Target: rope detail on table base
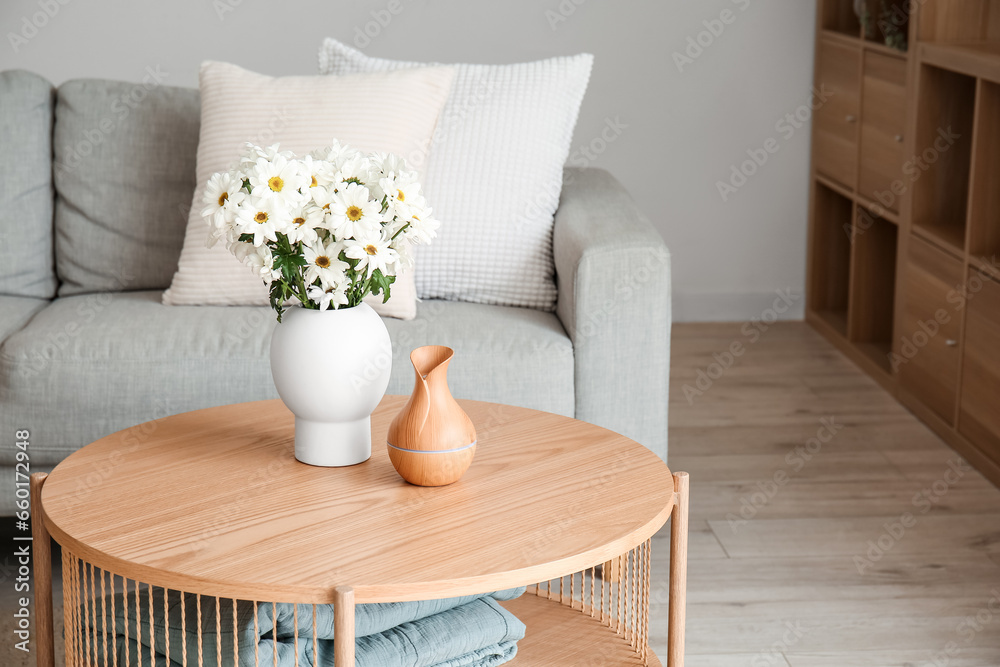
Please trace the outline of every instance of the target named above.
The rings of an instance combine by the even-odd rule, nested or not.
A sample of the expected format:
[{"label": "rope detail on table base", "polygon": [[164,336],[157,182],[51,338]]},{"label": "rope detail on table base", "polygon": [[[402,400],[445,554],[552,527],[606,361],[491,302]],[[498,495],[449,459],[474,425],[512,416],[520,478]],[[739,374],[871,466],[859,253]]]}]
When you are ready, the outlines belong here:
[{"label": "rope detail on table base", "polygon": [[558,579],[551,580],[528,587],[528,593],[580,611],[610,629],[631,647],[639,660],[638,664],[648,665],[650,566],[651,541],[647,540],[634,549],[599,566]]}]

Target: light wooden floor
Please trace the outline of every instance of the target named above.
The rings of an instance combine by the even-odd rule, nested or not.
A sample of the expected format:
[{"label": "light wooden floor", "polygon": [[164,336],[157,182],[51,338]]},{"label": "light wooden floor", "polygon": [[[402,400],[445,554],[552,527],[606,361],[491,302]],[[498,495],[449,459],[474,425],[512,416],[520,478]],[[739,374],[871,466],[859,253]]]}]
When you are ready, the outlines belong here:
[{"label": "light wooden floor", "polygon": [[[677,325],[673,330],[670,430],[670,468],[691,473],[691,541],[688,620],[688,667],[976,667],[1000,666],[1000,492],[976,472],[963,466],[955,453],[804,323],[784,323],[773,326],[754,343],[733,324]],[[747,351],[702,394],[689,401],[682,391],[736,340],[744,344]],[[830,419],[837,432],[823,444],[807,459],[799,453],[824,425]],[[665,642],[665,603],[655,607],[657,651]],[[668,543],[661,532],[657,550],[662,560]],[[667,599],[661,581],[658,599]]]}]

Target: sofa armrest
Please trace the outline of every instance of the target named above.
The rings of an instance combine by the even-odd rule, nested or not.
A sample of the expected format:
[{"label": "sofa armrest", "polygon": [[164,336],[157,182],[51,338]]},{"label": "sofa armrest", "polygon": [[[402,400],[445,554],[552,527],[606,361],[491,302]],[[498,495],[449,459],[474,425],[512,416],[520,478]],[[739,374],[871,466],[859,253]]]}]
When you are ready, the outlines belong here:
[{"label": "sofa armrest", "polygon": [[606,170],[566,168],[560,205],[555,216],[553,247],[558,286],[557,314],[574,345],[576,417],[621,433],[641,443],[666,460],[671,321],[670,254],[661,237],[636,206],[625,189]]}]

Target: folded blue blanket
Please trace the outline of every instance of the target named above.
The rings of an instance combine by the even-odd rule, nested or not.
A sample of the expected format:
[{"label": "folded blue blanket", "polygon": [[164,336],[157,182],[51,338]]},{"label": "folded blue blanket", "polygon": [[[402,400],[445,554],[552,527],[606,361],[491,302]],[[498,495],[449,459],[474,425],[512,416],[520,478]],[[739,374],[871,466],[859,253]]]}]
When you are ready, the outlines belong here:
[{"label": "folded blue blanket", "polygon": [[[199,664],[198,639],[198,598],[185,593],[183,633],[181,619],[181,593],[169,590],[165,620],[163,589],[154,588],[152,606],[146,588],[141,589],[137,606],[133,591],[126,602],[120,593],[105,598],[89,616],[90,653],[98,664],[111,664],[112,660],[105,661],[103,616],[107,618],[107,653],[117,652],[118,664],[130,664],[139,667],[181,667],[187,653],[187,664],[211,667],[295,667],[297,653],[299,667],[334,667],[333,605],[317,605],[314,654],[312,605],[258,603],[255,627],[253,603],[238,601],[234,625],[232,599],[219,599],[219,631],[216,626],[216,598],[200,598],[202,657]],[[496,667],[516,657],[517,641],[524,637],[525,626],[496,601],[516,598],[525,591],[522,587],[483,595],[414,602],[357,605],[355,614],[357,667]],[[234,626],[238,654],[234,657]],[[298,639],[295,643],[296,607]],[[221,664],[218,657],[221,644]]]}]

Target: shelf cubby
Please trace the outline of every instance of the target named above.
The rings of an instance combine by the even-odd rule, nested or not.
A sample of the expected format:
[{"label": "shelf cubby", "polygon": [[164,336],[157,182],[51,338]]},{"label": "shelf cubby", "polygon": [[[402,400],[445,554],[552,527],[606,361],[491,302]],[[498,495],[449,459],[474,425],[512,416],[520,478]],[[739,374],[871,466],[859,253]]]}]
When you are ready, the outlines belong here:
[{"label": "shelf cubby", "polygon": [[954,252],[964,253],[976,92],[976,78],[925,64],[920,71],[917,130],[915,140],[915,159],[914,174],[918,174],[913,185],[913,227],[922,235]]},{"label": "shelf cubby", "polygon": [[980,80],[980,88],[977,102],[976,123],[972,160],[972,185],[970,195],[969,226],[969,255],[995,267],[1000,259],[1000,183],[996,180],[1000,170],[1000,84]]},{"label": "shelf cubby", "polygon": [[896,264],[898,241],[898,226],[862,207],[858,207],[854,222],[853,253],[851,268],[848,331],[849,338],[857,348],[886,372],[890,372],[889,354],[892,348],[896,276]]},{"label": "shelf cubby", "polygon": [[857,16],[854,11],[854,0],[822,0],[822,20],[821,24],[823,29],[858,38],[861,34],[861,26]]},{"label": "shelf cubby", "polygon": [[812,200],[813,230],[811,266],[812,270],[809,288],[809,308],[842,335],[847,335],[847,322],[850,284],[851,242],[854,202],[816,180]]},{"label": "shelf cubby", "polygon": [[862,26],[862,33],[866,43],[884,46],[900,53],[906,53],[910,17],[909,4],[908,0],[866,0],[865,4],[869,18],[868,26]]}]

